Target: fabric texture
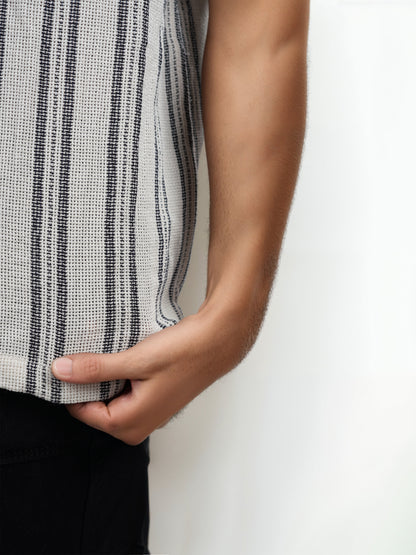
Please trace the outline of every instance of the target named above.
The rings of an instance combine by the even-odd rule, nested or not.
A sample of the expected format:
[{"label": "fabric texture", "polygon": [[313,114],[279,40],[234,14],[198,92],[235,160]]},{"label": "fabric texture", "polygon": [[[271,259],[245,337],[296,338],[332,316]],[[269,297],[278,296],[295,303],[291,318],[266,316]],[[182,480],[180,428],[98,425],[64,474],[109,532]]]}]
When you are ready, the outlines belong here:
[{"label": "fabric texture", "polygon": [[1,555],[70,554],[148,554],[149,514],[149,495],[148,472],[150,435],[138,446],[131,446],[72,417],[64,406],[23,393],[0,389],[0,551]]},{"label": "fabric texture", "polygon": [[0,387],[37,396],[57,404],[110,399],[124,389],[124,379],[91,384],[69,384],[56,379],[50,370],[53,359],[67,354],[83,352],[107,353],[123,351],[155,332],[175,324],[184,316],[178,300],[188,267],[196,218],[197,170],[203,138],[200,77],[208,17],[208,0],[1,0],[0,11]]}]

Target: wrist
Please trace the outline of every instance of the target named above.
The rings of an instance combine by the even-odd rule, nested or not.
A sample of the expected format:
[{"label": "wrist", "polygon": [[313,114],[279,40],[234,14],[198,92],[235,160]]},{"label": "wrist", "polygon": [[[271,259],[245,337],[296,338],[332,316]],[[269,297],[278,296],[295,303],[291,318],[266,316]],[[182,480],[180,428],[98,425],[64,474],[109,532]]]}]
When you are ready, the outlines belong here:
[{"label": "wrist", "polygon": [[267,286],[261,287],[254,285],[249,291],[245,290],[238,290],[234,288],[217,287],[208,294],[195,315],[198,319],[202,319],[206,322],[214,329],[220,329],[227,333],[231,333],[230,340],[240,345],[240,349],[246,354],[255,341],[262,323],[266,309],[269,295],[269,289]]}]

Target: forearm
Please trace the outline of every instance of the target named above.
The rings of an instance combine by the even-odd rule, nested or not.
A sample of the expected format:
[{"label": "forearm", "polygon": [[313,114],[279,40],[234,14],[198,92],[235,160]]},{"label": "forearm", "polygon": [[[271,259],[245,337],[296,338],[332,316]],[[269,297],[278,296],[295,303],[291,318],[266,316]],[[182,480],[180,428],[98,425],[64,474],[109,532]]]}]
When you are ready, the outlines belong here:
[{"label": "forearm", "polygon": [[210,225],[206,297],[198,313],[233,314],[237,321],[251,323],[253,340],[263,317],[272,287],[297,178],[304,140],[307,98],[307,78],[305,37],[291,36],[280,43],[270,45],[244,38],[229,48],[208,33],[204,57],[202,76],[202,92],[205,141],[210,187]]}]

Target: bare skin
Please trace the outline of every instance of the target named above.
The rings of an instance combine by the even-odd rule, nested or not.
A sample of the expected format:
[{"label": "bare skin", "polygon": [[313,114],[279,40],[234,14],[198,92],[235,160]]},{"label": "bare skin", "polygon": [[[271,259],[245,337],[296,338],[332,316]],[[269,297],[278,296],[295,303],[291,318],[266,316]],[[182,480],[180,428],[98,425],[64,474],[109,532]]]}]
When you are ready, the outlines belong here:
[{"label": "bare skin", "polygon": [[85,402],[65,405],[72,416],[131,445],[139,444],[156,429],[163,426],[206,388],[238,365],[254,345],[265,315],[278,265],[279,256],[298,175],[305,134],[307,102],[307,49],[310,0],[210,0],[208,29],[202,71],[202,95],[205,141],[210,187],[210,226],[206,298],[196,313],[183,318],[178,324],[153,334],[129,349],[116,353],[77,353],[64,356],[72,361],[72,375],[63,376],[52,364],[53,374],[63,381],[82,384],[118,379],[131,380],[131,390],[108,402]]}]

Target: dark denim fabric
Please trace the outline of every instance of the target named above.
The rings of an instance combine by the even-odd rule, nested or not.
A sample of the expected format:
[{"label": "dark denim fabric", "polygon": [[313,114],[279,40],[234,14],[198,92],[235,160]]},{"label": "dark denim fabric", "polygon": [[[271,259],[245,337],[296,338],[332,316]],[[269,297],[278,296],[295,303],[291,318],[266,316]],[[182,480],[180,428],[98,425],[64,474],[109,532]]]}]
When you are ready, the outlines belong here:
[{"label": "dark denim fabric", "polygon": [[138,446],[131,446],[72,417],[63,405],[58,405],[28,394],[0,389],[0,551],[1,555],[24,554],[148,554],[149,512],[148,472],[149,456],[149,437]]}]

